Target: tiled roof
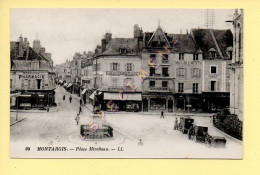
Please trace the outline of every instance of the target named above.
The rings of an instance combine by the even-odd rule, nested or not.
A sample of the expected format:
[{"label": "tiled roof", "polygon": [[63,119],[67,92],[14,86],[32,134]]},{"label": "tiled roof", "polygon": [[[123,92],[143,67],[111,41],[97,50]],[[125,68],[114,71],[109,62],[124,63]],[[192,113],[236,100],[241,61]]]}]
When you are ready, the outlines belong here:
[{"label": "tiled roof", "polygon": [[[192,29],[191,31],[195,41],[198,47],[202,50],[204,59],[205,58],[209,58],[210,57],[209,50],[213,48],[216,50],[218,50],[218,49],[210,32],[210,30],[212,30],[212,32],[216,40],[222,54],[224,58],[228,58],[228,56],[226,52],[226,49],[233,46],[233,36],[230,30],[222,30],[206,29]],[[217,51],[217,56],[220,57],[220,55]]]},{"label": "tiled roof", "polygon": [[124,55],[137,55],[138,53],[138,39],[136,38],[114,38],[107,44],[106,49],[103,53],[100,54],[105,55],[120,55],[120,49],[126,49],[127,51],[128,52]]},{"label": "tiled roof", "polygon": [[[167,39],[167,42],[165,43],[169,43],[174,52],[193,53],[197,53],[201,52],[199,48],[196,45],[191,35],[189,34],[170,34],[159,32],[157,31],[161,31],[163,30],[159,27],[156,31],[152,33],[150,32],[146,32],[144,35],[144,42],[145,47],[151,48],[153,47],[149,44],[152,38],[153,37],[155,36],[155,32],[162,35],[162,37]],[[160,29],[162,30],[159,30]]]},{"label": "tiled roof", "polygon": [[197,53],[201,52],[197,46],[196,45],[191,35],[189,34],[169,34],[168,36],[170,41],[169,41],[175,52],[183,52],[192,53],[196,52]]},{"label": "tiled roof", "polygon": [[[34,61],[28,60],[13,60],[12,62],[12,66],[11,70],[32,70],[31,63]],[[36,70],[47,70],[51,71],[50,63],[46,61],[40,60],[39,61],[39,69]]]}]

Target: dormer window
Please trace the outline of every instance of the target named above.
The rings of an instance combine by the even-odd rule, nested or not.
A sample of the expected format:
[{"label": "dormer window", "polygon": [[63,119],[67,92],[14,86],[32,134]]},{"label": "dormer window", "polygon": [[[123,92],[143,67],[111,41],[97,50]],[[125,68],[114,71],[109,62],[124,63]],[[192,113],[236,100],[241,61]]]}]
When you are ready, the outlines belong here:
[{"label": "dormer window", "polygon": [[127,50],[124,48],[120,48],[119,50],[120,54],[124,55],[127,54]]},{"label": "dormer window", "polygon": [[179,60],[184,60],[184,53],[179,53]]},{"label": "dormer window", "polygon": [[211,52],[211,57],[214,58],[216,57],[216,52]]},{"label": "dormer window", "polygon": [[198,58],[199,54],[193,54],[193,60],[198,60]]},{"label": "dormer window", "polygon": [[230,59],[231,61],[232,59],[233,50],[232,47],[227,47],[226,52],[226,53]]},{"label": "dormer window", "polygon": [[216,50],[213,48],[212,47],[209,51],[209,54],[211,58],[216,58],[217,54],[216,56]]}]

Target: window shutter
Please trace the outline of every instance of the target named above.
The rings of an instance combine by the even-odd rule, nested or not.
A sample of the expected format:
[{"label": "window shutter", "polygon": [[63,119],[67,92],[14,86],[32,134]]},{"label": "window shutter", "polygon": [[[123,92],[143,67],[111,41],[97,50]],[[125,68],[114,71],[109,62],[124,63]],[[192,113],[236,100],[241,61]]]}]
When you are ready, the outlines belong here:
[{"label": "window shutter", "polygon": [[133,62],[132,64],[132,71],[134,72],[135,71]]},{"label": "window shutter", "polygon": [[184,70],[184,76],[187,77],[187,72],[185,67]]},{"label": "window shutter", "polygon": [[193,68],[190,68],[190,77],[193,78],[194,77],[194,73]]},{"label": "window shutter", "polygon": [[127,71],[127,63],[125,63],[125,71]]},{"label": "window shutter", "polygon": [[211,91],[211,81],[209,81],[208,84],[208,91]]},{"label": "window shutter", "polygon": [[219,83],[220,85],[219,81],[216,81],[216,87],[217,85],[216,90],[219,91],[220,90]]},{"label": "window shutter", "polygon": [[128,84],[126,77],[124,80],[124,86],[123,84],[124,88],[127,86],[127,82]]},{"label": "window shutter", "polygon": [[113,71],[113,63],[110,63],[110,71]]},{"label": "window shutter", "polygon": [[118,71],[120,71],[120,63],[118,63]]}]

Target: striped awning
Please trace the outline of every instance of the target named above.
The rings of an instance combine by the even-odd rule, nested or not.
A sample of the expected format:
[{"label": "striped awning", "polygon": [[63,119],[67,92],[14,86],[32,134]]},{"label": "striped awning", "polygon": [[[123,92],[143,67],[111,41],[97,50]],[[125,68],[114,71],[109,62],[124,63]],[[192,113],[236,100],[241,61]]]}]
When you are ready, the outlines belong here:
[{"label": "striped awning", "polygon": [[74,84],[70,83],[68,83],[70,84],[66,87],[69,88]]},{"label": "striped awning", "polygon": [[85,89],[82,91],[82,95],[84,95],[86,93],[87,89]]}]

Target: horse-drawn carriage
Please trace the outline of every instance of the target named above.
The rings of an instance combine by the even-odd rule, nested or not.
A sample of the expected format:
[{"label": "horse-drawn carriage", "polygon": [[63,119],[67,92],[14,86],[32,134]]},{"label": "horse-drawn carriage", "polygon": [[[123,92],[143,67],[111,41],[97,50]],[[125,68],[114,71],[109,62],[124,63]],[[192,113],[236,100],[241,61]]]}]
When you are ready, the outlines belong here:
[{"label": "horse-drawn carriage", "polygon": [[198,124],[194,124],[189,128],[188,133],[188,135],[189,139],[193,139],[197,142],[204,142],[206,141],[206,137],[208,134],[208,127],[204,126],[196,125]]},{"label": "horse-drawn carriage", "polygon": [[178,125],[178,130],[182,132],[183,134],[187,133],[189,129],[192,125],[194,121],[194,119],[188,116],[184,116],[186,117],[181,117],[180,121]]},{"label": "horse-drawn carriage", "polygon": [[206,137],[206,142],[207,146],[219,148],[222,147],[220,148],[224,148],[226,144],[226,140],[225,137],[216,136],[212,136],[208,135]]}]

